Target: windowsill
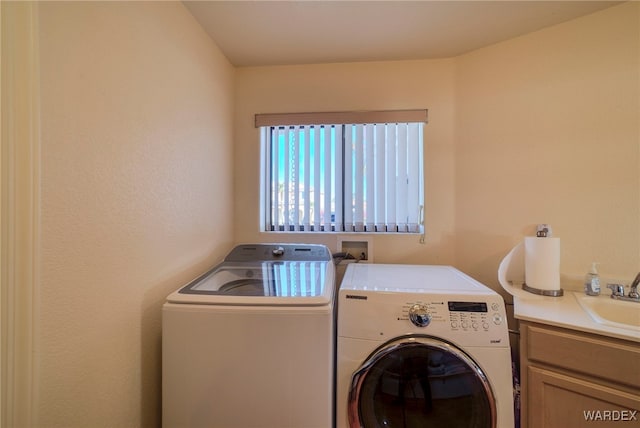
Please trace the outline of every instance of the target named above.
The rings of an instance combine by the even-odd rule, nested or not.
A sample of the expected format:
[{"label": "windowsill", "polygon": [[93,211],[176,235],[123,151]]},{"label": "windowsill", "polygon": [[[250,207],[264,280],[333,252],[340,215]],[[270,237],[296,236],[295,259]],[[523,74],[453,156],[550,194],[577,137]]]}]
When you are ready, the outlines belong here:
[{"label": "windowsill", "polygon": [[370,236],[378,236],[382,235],[389,236],[404,236],[419,237],[424,234],[416,232],[415,233],[407,232],[347,232],[343,231],[319,232],[293,231],[262,231],[261,234],[280,234],[303,235],[307,235],[320,237],[323,236],[344,235],[363,236],[363,235]]}]

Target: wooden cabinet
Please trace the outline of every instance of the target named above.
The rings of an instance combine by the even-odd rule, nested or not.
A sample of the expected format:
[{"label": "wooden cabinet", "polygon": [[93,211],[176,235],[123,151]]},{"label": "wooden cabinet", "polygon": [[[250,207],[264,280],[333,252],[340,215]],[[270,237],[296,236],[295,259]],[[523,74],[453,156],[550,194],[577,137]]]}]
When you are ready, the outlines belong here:
[{"label": "wooden cabinet", "polygon": [[521,424],[523,428],[578,428],[611,427],[614,422],[626,422],[630,425],[619,426],[640,426],[640,343],[616,339],[528,322],[520,321],[521,341]]}]

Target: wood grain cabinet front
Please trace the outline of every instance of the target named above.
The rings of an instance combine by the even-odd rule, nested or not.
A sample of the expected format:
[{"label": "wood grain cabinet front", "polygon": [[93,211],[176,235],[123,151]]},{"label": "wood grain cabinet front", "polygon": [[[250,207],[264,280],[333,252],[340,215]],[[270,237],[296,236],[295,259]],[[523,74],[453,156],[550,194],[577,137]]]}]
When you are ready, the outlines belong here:
[{"label": "wood grain cabinet front", "polygon": [[[640,427],[640,344],[632,342],[529,322],[520,321],[521,341],[521,368],[522,406],[521,427],[526,428],[592,428],[618,426]],[[628,423],[619,425],[615,422]]]}]

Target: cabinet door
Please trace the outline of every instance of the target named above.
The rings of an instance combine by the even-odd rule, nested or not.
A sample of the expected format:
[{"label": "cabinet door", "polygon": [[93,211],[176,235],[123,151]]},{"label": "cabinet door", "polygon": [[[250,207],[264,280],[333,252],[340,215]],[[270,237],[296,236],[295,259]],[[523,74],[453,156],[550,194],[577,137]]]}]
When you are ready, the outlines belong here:
[{"label": "cabinet door", "polygon": [[544,369],[529,366],[527,369],[529,385],[528,407],[528,426],[538,428],[588,428],[611,427],[613,422],[631,422],[632,427],[640,423],[640,397],[635,395],[568,376]]}]

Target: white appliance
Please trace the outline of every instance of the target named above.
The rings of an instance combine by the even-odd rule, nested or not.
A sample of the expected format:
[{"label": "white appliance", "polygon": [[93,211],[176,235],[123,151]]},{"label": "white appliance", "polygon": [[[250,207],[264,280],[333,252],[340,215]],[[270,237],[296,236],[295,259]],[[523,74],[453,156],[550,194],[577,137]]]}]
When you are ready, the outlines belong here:
[{"label": "white appliance", "polygon": [[238,246],[216,267],[169,296],[163,307],[163,376],[162,380],[163,426],[167,428],[187,427],[252,428],[327,428],[333,425],[335,334],[334,298],[335,292],[334,267],[329,249],[321,245],[258,244]]},{"label": "white appliance", "polygon": [[347,269],[339,291],[338,310],[336,424],[337,428],[420,427],[514,428],[514,421],[511,361],[506,315],[503,299],[498,294],[454,268],[447,266],[386,265],[377,264],[351,264]]}]

